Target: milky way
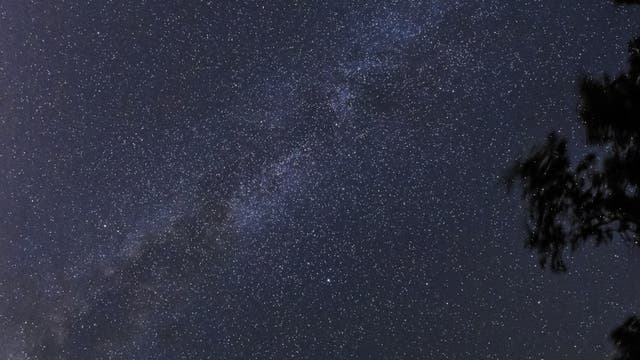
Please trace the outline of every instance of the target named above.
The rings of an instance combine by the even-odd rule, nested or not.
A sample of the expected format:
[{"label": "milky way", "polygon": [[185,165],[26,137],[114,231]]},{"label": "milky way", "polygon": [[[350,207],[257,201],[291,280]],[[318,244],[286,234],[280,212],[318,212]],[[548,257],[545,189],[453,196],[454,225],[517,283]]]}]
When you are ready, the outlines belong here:
[{"label": "milky way", "polygon": [[639,253],[620,246],[577,252],[570,273],[556,276],[537,269],[535,258],[524,249],[523,212],[517,199],[508,196],[500,178],[508,164],[553,129],[578,138],[575,81],[581,73],[615,72],[623,67],[626,43],[638,30],[640,12],[598,0],[569,4],[550,0],[461,2],[457,1],[281,2],[264,3],[197,1],[67,1],[56,3],[11,0],[0,3],[0,338],[0,359],[600,359],[611,353],[607,332],[640,306],[632,274],[640,268]]}]

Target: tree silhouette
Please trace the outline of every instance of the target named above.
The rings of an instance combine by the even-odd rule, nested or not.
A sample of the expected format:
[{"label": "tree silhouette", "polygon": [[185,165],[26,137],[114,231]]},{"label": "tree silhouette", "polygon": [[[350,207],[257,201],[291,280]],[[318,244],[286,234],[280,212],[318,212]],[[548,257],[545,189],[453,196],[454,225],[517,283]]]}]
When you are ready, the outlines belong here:
[{"label": "tree silhouette", "polygon": [[611,338],[617,347],[617,352],[613,360],[634,360],[640,358],[640,320],[635,315],[626,320],[623,324],[616,328],[611,334]]},{"label": "tree silhouette", "polygon": [[620,238],[640,245],[640,145],[638,141],[640,134],[640,37],[629,43],[629,70],[613,79],[605,75],[601,80],[585,76],[580,82],[580,117],[586,130],[586,142],[596,150],[585,155],[574,167],[571,163],[567,149],[567,141],[551,133],[545,144],[535,149],[526,157],[516,162],[510,170],[507,178],[510,185],[518,183],[522,186],[522,194],[529,212],[527,224],[528,230],[527,246],[538,252],[542,267],[549,263],[552,271],[566,271],[563,253],[567,248],[575,250],[585,243],[592,241],[598,244]]},{"label": "tree silhouette", "polygon": [[[528,211],[527,223],[528,237],[526,243],[529,248],[538,253],[541,267],[549,266],[553,272],[561,272],[566,270],[563,254],[567,248],[573,251],[589,241],[598,244],[620,239],[640,246],[640,118],[640,36],[630,42],[628,47],[629,57],[627,70],[613,79],[608,74],[601,78],[583,77],[579,82],[580,100],[579,115],[586,132],[586,143],[594,149],[572,166],[567,149],[567,140],[551,133],[543,145],[535,149],[526,157],[517,161],[509,170],[507,178],[509,187],[519,183]],[[640,360],[640,318],[632,316],[611,332],[610,337],[616,347],[615,360]],[[640,4],[640,0],[613,0],[617,5]]]}]

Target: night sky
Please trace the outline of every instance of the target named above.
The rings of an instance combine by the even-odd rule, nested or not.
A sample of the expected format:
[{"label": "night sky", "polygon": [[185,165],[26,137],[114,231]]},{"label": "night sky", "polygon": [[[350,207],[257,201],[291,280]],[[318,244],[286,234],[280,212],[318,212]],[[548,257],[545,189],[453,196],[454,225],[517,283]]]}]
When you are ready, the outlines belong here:
[{"label": "night sky", "polygon": [[608,332],[640,307],[640,251],[623,245],[576,251],[565,275],[539,269],[535,255],[524,248],[524,210],[517,194],[508,194],[501,178],[508,165],[554,129],[580,144],[584,136],[576,115],[576,82],[581,74],[616,73],[624,69],[627,42],[640,31],[640,8],[618,7],[606,0],[455,1],[451,0],[343,2],[119,1],[51,1],[1,0],[0,5],[0,359],[605,359],[612,353]]}]

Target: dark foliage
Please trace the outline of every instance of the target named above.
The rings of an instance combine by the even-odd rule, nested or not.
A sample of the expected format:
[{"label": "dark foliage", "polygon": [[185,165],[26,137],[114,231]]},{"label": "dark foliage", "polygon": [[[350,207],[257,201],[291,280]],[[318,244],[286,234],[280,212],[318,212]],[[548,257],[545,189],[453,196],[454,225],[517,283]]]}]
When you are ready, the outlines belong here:
[{"label": "dark foliage", "polygon": [[638,4],[640,4],[640,0],[614,0],[615,3],[621,5]]},{"label": "dark foliage", "polygon": [[633,360],[640,359],[640,320],[637,316],[632,316],[625,321],[622,325],[613,330],[610,337],[617,347],[617,351],[614,360]]},{"label": "dark foliage", "polygon": [[598,244],[620,238],[639,244],[640,220],[640,147],[637,140],[640,135],[640,38],[629,43],[629,66],[628,71],[612,79],[608,76],[598,79],[586,77],[580,81],[580,92],[581,98],[580,117],[585,128],[587,144],[594,147],[594,151],[586,155],[574,167],[570,162],[566,141],[553,134],[549,136],[546,143],[518,162],[511,168],[508,178],[510,184],[519,183],[522,187],[522,194],[529,210],[527,246],[539,253],[541,266],[549,263],[552,271],[564,271],[566,267],[563,258],[563,252],[568,248],[573,250],[590,241]]},{"label": "dark foliage", "polygon": [[[527,223],[528,231],[527,246],[538,253],[543,267],[549,263],[552,270],[557,272],[566,270],[563,254],[566,249],[574,250],[588,242],[599,244],[620,238],[640,246],[640,146],[637,141],[640,134],[640,37],[629,43],[629,58],[627,71],[612,79],[606,75],[600,79],[585,77],[580,81],[580,117],[586,133],[586,142],[595,150],[582,158],[575,166],[571,164],[566,141],[551,133],[545,144],[532,151],[527,157],[516,162],[509,172],[508,179],[509,187],[517,183],[522,186],[522,195],[529,212]],[[640,319],[632,315],[621,325],[612,331],[610,337],[616,347],[615,360],[640,360]],[[640,0],[613,0],[617,5],[640,4]]]}]

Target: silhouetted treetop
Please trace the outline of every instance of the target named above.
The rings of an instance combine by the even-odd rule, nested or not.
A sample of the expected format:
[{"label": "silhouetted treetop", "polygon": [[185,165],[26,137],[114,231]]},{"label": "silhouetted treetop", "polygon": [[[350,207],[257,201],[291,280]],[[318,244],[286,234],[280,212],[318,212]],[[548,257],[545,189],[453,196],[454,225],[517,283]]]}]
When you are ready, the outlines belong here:
[{"label": "silhouetted treetop", "polygon": [[545,144],[533,150],[527,157],[516,162],[508,174],[509,184],[519,183],[528,209],[528,233],[527,246],[538,252],[542,267],[549,263],[553,272],[566,270],[563,253],[568,248],[574,250],[584,243],[591,241],[598,244],[620,237],[638,244],[640,225],[640,150],[637,139],[640,135],[640,37],[629,44],[629,70],[613,79],[606,75],[601,79],[585,77],[580,81],[580,117],[586,131],[587,144],[594,146],[594,151],[586,155],[574,167],[570,162],[566,141],[553,134],[549,136]]},{"label": "silhouetted treetop", "polygon": [[613,360],[635,360],[640,359],[640,320],[635,315],[627,319],[624,323],[612,331],[610,337],[616,346],[617,348],[616,354]]},{"label": "silhouetted treetop", "polygon": [[[528,212],[527,223],[527,246],[538,253],[541,266],[549,264],[552,271],[566,271],[563,253],[568,249],[574,250],[589,242],[599,244],[616,239],[623,239],[640,246],[640,147],[637,140],[640,135],[640,37],[629,43],[628,69],[613,79],[608,74],[601,78],[583,77],[579,83],[580,104],[579,115],[586,132],[586,144],[595,149],[582,157],[578,164],[572,165],[567,149],[567,141],[554,133],[550,134],[544,144],[536,148],[527,156],[514,163],[507,176],[509,188],[516,184],[520,186]],[[616,347],[614,360],[640,360],[640,318],[632,316],[611,332],[610,337]],[[617,5],[640,4],[640,0],[612,0]]]},{"label": "silhouetted treetop", "polygon": [[625,5],[640,4],[640,0],[614,0],[615,3],[619,5]]},{"label": "silhouetted treetop", "polygon": [[587,131],[587,141],[591,144],[610,144],[622,148],[634,145],[633,142],[640,132],[640,81],[640,38],[630,41],[629,48],[629,68],[628,72],[620,75],[613,81],[606,74],[602,80],[597,80],[586,78],[581,81],[580,92],[582,101],[580,114]]}]

